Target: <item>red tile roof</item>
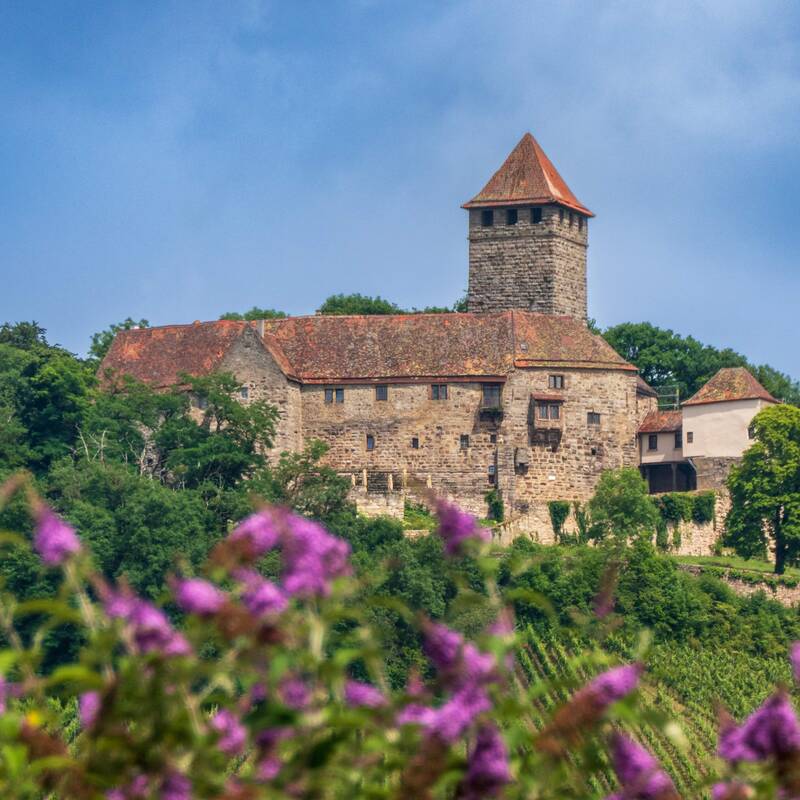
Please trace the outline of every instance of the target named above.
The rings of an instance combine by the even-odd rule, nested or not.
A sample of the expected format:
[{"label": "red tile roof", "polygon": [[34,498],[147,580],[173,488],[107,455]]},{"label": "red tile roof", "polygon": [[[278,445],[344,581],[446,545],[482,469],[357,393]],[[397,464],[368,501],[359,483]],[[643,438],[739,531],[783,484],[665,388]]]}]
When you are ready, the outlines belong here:
[{"label": "red tile roof", "polygon": [[502,381],[515,367],[571,367],[633,370],[601,337],[591,334],[584,324],[572,318],[517,311],[491,313],[464,313],[369,316],[332,316],[320,315],[272,320],[256,323],[223,321],[119,332],[101,367],[101,373],[110,368],[159,387],[175,383],[181,371],[195,375],[206,374],[219,368],[226,351],[249,326],[263,331],[263,341],[285,374],[302,382],[317,383],[440,378],[494,378]]},{"label": "red tile roof", "polygon": [[644,419],[639,429],[639,433],[653,433],[677,431],[682,428],[682,415],[681,411],[651,411]]},{"label": "red tile roof", "polygon": [[638,394],[653,397],[657,397],[658,395],[655,389],[654,389],[639,375],[637,378],[637,384],[636,389]]},{"label": "red tile roof", "polygon": [[721,368],[697,393],[683,403],[684,406],[711,403],[752,399],[760,399],[774,403],[778,402],[756,379],[745,367]]},{"label": "red tile roof", "polygon": [[542,149],[530,133],[526,133],[499,169],[478,194],[461,207],[468,208],[555,203],[589,216],[594,216],[592,212],[583,205],[572,192]]}]

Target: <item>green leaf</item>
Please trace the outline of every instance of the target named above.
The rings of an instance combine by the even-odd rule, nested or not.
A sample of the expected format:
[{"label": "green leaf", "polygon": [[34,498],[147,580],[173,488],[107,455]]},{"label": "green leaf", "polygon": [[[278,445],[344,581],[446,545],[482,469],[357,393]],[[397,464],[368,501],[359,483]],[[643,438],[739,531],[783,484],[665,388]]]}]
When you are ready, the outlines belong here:
[{"label": "green leaf", "polygon": [[46,685],[53,686],[69,683],[77,683],[82,687],[95,689],[104,686],[102,677],[87,667],[77,664],[59,667],[47,678]]},{"label": "green leaf", "polygon": [[15,610],[15,616],[22,616],[34,614],[46,614],[56,618],[64,622],[71,622],[77,624],[81,624],[82,620],[78,611],[65,603],[56,600],[48,599],[33,599],[19,604]]}]

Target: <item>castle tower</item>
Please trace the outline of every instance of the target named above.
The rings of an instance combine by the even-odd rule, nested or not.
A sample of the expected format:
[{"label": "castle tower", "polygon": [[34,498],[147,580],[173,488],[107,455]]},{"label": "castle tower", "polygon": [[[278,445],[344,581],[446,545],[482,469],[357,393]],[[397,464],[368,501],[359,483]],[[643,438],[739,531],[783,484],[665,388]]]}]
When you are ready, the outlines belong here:
[{"label": "castle tower", "polygon": [[496,311],[515,308],[557,315],[566,315],[583,320],[587,318],[586,252],[588,244],[588,218],[594,216],[573,194],[531,134],[526,133],[500,168],[477,196],[462,206],[469,212],[469,270],[468,311]]}]

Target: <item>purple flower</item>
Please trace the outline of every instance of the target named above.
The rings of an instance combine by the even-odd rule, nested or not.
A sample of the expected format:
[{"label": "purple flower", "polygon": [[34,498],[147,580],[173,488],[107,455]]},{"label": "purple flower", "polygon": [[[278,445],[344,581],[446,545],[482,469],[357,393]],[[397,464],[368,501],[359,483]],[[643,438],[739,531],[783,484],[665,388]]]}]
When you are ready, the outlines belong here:
[{"label": "purple flower", "polygon": [[211,728],[219,734],[218,747],[225,754],[231,756],[241,753],[245,745],[247,733],[239,718],[228,709],[220,709],[211,721]]},{"label": "purple flower", "polygon": [[42,505],[37,515],[37,524],[34,539],[34,546],[42,560],[47,566],[57,566],[63,564],[68,557],[78,552],[81,548],[80,542],[73,528],[62,520],[46,506]]},{"label": "purple flower", "polygon": [[460,688],[470,683],[485,683],[494,677],[496,661],[492,654],[482,653],[475,645],[466,642],[460,634],[439,623],[431,623],[426,626],[425,631],[424,652],[442,675],[446,684],[455,689]]},{"label": "purple flower", "polygon": [[301,710],[307,707],[310,697],[310,692],[305,682],[299,678],[293,677],[288,677],[281,682],[279,691],[281,698],[286,706],[295,710]]},{"label": "purple flower", "polygon": [[728,725],[724,726],[720,733],[718,751],[721,756],[729,761],[762,761],[774,757],[780,758],[797,753],[800,749],[800,726],[793,707],[787,695],[783,692],[779,691],[765,701],[763,705],[746,719],[742,726]]},{"label": "purple flower", "polygon": [[237,528],[230,534],[229,539],[233,541],[246,541],[251,547],[255,556],[261,556],[278,545],[279,537],[279,529],[274,518],[274,514],[268,510],[264,510],[251,515],[241,522]]},{"label": "purple flower", "polygon": [[790,659],[795,680],[800,682],[800,641],[796,641],[791,645],[790,652]]},{"label": "purple flower", "polygon": [[739,781],[731,781],[733,782],[717,783],[712,787],[712,800],[746,800],[753,797],[753,791],[751,787]]},{"label": "purple flower", "polygon": [[165,776],[162,782],[159,795],[160,800],[192,800],[192,787],[191,783],[187,777],[176,771],[172,771]]},{"label": "purple flower", "polygon": [[253,615],[260,617],[277,614],[285,610],[288,604],[288,600],[282,590],[273,583],[265,579],[259,574],[253,570],[241,570],[236,573],[237,579],[246,587],[242,595],[242,600],[244,604]]},{"label": "purple flower", "polygon": [[107,800],[143,800],[148,797],[150,788],[150,781],[147,775],[141,774],[133,779],[130,783],[122,787],[109,790],[106,794]]},{"label": "purple flower", "polygon": [[312,521],[296,515],[287,515],[285,533],[283,539],[283,555],[284,559],[283,588],[289,596],[327,596],[330,592],[330,583],[332,579],[347,574],[349,570],[348,561],[350,550],[348,543],[327,533],[323,527]]},{"label": "purple flower", "polygon": [[210,582],[201,579],[193,578],[176,582],[174,592],[177,603],[185,612],[207,617],[216,614],[222,607],[226,600],[226,595]]},{"label": "purple flower", "polygon": [[612,738],[612,756],[614,768],[623,791],[606,799],[633,800],[672,800],[678,797],[672,781],[657,761],[648,751],[625,735],[617,733]]},{"label": "purple flower", "polygon": [[508,760],[508,752],[500,731],[494,725],[484,725],[479,728],[474,749],[469,755],[467,772],[458,792],[458,797],[462,800],[482,800],[486,798],[497,797],[502,789],[511,779]]},{"label": "purple flower", "polygon": [[0,674],[0,714],[4,714],[6,710],[9,697],[18,697],[20,694],[20,688],[17,684],[9,682]]},{"label": "purple flower", "polygon": [[452,743],[458,740],[479,714],[489,710],[492,707],[488,697],[483,690],[475,686],[469,686],[455,692],[453,696],[438,709],[417,704],[410,704],[401,711],[397,718],[397,724],[420,724],[429,735],[435,736],[447,743]]},{"label": "purple flower", "polygon": [[282,761],[276,755],[267,755],[258,761],[256,768],[256,777],[259,782],[269,782],[276,778],[282,767]]},{"label": "purple flower", "polygon": [[441,499],[436,503],[436,511],[439,521],[438,533],[443,540],[446,554],[452,556],[461,553],[463,542],[470,539],[488,540],[489,532],[478,525],[474,517],[461,511],[457,506]]},{"label": "purple flower", "polygon": [[109,616],[125,620],[130,630],[135,647],[140,653],[159,652],[164,655],[187,655],[192,651],[185,638],[173,629],[164,613],[159,609],[127,592],[107,592],[103,600],[105,610]]},{"label": "purple flower", "polygon": [[101,707],[101,694],[97,691],[89,691],[80,695],[79,700],[79,716],[82,727],[86,729],[94,725]]},{"label": "purple flower", "polygon": [[639,679],[643,671],[643,664],[635,663],[612,668],[597,676],[592,680],[577,693],[574,699],[578,701],[582,699],[589,699],[600,709],[604,710],[629,694],[638,686]]},{"label": "purple flower", "polygon": [[387,701],[383,694],[372,685],[358,681],[352,680],[348,680],[345,685],[345,700],[348,705],[352,707],[361,707],[378,708],[386,705]]}]

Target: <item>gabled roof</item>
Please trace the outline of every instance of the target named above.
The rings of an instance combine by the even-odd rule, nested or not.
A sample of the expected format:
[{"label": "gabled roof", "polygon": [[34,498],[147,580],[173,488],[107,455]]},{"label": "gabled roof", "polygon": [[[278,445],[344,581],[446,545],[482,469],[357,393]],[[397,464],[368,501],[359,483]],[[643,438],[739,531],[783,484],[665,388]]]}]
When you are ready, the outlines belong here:
[{"label": "gabled roof", "polygon": [[647,414],[639,428],[639,433],[651,433],[668,432],[681,430],[682,426],[682,415],[681,411],[653,411]]},{"label": "gabled roof", "polygon": [[759,399],[774,403],[778,402],[756,379],[748,370],[743,367],[721,368],[695,395],[683,403],[684,406],[751,399]]},{"label": "gabled roof", "polygon": [[583,323],[572,318],[512,310],[492,313],[460,313],[354,316],[319,315],[252,322],[223,321],[125,331],[120,331],[102,364],[101,375],[108,369],[132,376],[159,388],[177,383],[180,374],[203,375],[220,369],[227,350],[248,331],[261,333],[261,340],[286,376],[304,383],[365,382],[440,379],[503,379],[516,367],[570,367],[635,371],[602,338],[591,333]]},{"label": "gabled roof", "polygon": [[583,205],[572,192],[542,149],[530,133],[526,133],[502,165],[478,194],[461,207],[472,208],[517,205],[548,204],[558,204],[588,216],[595,215]]},{"label": "gabled roof", "polygon": [[[222,320],[218,321],[127,330],[119,331],[100,367],[99,373],[102,377],[107,370],[131,376],[156,388],[163,388],[177,384],[184,373],[197,377],[218,371],[231,346],[249,331],[253,331],[254,340],[259,341],[253,322]],[[291,365],[268,336],[261,343],[273,356],[283,372],[292,378]]]},{"label": "gabled roof", "polygon": [[637,394],[657,398],[659,394],[638,374],[636,388]]}]

